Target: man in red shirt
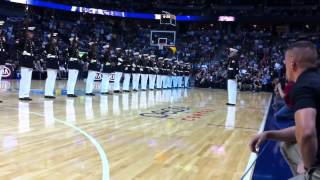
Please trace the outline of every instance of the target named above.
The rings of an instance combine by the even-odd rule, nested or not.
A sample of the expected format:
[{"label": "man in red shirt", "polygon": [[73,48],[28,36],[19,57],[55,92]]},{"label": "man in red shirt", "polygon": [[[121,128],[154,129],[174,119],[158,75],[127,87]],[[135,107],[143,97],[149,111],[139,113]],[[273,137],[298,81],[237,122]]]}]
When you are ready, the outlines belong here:
[{"label": "man in red shirt", "polygon": [[294,125],[294,112],[292,108],[293,105],[291,101],[290,100],[288,95],[292,88],[294,84],[293,82],[288,82],[285,86],[284,90],[282,89],[281,84],[282,83],[278,83],[276,87],[276,93],[285,101],[285,105],[282,106],[275,114],[275,118],[278,123],[280,121],[293,122],[288,124],[290,125]]}]

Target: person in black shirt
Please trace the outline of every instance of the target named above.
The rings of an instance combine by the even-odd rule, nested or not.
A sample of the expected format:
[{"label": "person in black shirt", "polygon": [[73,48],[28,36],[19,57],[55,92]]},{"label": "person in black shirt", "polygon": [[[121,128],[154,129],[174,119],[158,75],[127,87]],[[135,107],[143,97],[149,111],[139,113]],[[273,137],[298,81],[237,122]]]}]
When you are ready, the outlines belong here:
[{"label": "person in black shirt", "polygon": [[31,101],[32,99],[28,96],[30,96],[30,92],[32,76],[32,73],[34,65],[35,58],[34,49],[33,32],[35,29],[35,27],[28,27],[27,30],[26,34],[26,38],[22,41],[20,43],[21,50],[22,54],[22,56],[20,60],[21,72],[21,76],[19,92],[19,100],[26,101]]},{"label": "person in black shirt", "polygon": [[[3,31],[2,28],[4,24],[4,21],[0,21],[0,85],[1,83],[2,73],[5,66],[5,65],[7,58],[7,54],[8,56],[7,51],[8,49],[7,48],[6,39]],[[1,104],[3,102],[1,101],[0,101]]]},{"label": "person in black shirt", "polygon": [[104,51],[100,61],[101,61],[102,65],[102,73],[101,90],[101,94],[104,95],[109,94],[109,84],[111,73],[114,73],[114,69],[112,68],[110,52],[109,51],[109,44],[103,46]]},{"label": "person in black shirt", "polygon": [[262,90],[262,85],[261,81],[259,77],[256,77],[253,82],[253,90],[254,92],[258,92]]},{"label": "person in black shirt", "polygon": [[293,174],[299,176],[299,179],[320,179],[320,150],[319,146],[320,130],[320,73],[317,67],[318,63],[318,56],[316,48],[311,42],[304,41],[300,41],[291,45],[287,50],[285,54],[286,77],[288,81],[295,83],[289,94],[289,97],[293,104],[293,108],[295,112],[295,126],[280,130],[263,132],[255,136],[250,143],[251,150],[256,153],[258,146],[268,139],[271,139],[284,142],[281,145],[281,150],[285,158],[288,162]]},{"label": "person in black shirt", "polygon": [[59,66],[59,62],[58,53],[59,51],[57,43],[57,33],[51,33],[53,34],[49,34],[49,43],[47,44],[45,52],[46,56],[46,57],[47,77],[45,87],[45,98],[54,99],[54,91],[55,83]]},{"label": "person in black shirt", "polygon": [[236,105],[237,93],[237,76],[239,72],[239,69],[237,57],[238,50],[233,48],[228,49],[230,50],[228,62],[227,73],[228,71],[228,88],[227,86],[228,94],[228,101],[227,105]]},{"label": "person in black shirt", "polygon": [[93,86],[95,78],[98,72],[100,72],[100,67],[98,64],[98,59],[97,46],[97,42],[89,42],[90,49],[88,53],[88,59],[87,59],[89,64],[88,69],[88,75],[86,81],[86,95],[89,96],[94,96],[93,91]]}]

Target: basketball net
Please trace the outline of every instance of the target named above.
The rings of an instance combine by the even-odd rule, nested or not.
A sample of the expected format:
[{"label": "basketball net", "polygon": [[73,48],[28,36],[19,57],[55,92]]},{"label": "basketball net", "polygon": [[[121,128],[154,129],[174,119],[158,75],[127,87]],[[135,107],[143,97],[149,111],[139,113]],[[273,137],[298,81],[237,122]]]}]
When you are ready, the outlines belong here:
[{"label": "basketball net", "polygon": [[165,43],[160,43],[158,44],[159,50],[163,50],[163,48],[165,45]]}]

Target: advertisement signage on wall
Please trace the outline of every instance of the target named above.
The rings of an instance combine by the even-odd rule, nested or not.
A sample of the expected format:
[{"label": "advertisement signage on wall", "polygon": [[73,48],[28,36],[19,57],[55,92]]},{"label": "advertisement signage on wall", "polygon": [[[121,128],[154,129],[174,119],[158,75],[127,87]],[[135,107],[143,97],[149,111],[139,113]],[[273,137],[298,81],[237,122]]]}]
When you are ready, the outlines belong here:
[{"label": "advertisement signage on wall", "polygon": [[[96,74],[95,81],[101,81],[103,76],[102,73],[99,72]],[[114,80],[114,73],[112,73],[111,75],[110,73],[109,80],[111,82],[115,81]]]}]

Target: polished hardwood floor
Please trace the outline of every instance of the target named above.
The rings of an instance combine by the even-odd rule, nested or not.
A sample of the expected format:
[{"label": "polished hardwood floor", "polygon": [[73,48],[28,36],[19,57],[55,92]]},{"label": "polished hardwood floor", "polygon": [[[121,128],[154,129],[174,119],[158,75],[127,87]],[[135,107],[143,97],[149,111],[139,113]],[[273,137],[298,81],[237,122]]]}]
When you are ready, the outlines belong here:
[{"label": "polished hardwood floor", "polygon": [[[83,96],[73,99],[60,95],[54,100],[45,100],[40,90],[44,87],[44,81],[33,81],[33,102],[19,102],[17,95],[17,81],[2,81],[0,99],[4,101],[0,106],[0,179],[53,179],[105,179],[124,180],[128,179],[165,180],[191,179],[198,180],[210,179],[225,180],[238,180],[242,175],[247,165],[250,153],[248,147],[249,140],[258,130],[268,106],[271,95],[267,93],[259,93],[243,92],[239,93],[236,107],[225,106],[227,95],[226,90],[198,89],[178,89],[135,92],[102,96],[89,97]],[[66,81],[57,81],[57,88],[65,88]],[[77,88],[83,90],[84,84],[79,82]]]}]

